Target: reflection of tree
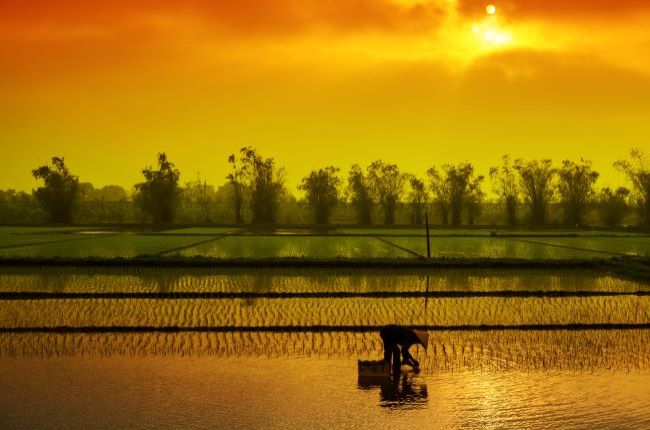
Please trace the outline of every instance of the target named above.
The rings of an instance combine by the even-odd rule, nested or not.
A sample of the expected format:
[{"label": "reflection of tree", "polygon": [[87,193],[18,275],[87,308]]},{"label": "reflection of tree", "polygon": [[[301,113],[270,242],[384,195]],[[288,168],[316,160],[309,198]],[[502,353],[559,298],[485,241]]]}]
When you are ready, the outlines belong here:
[{"label": "reflection of tree", "polygon": [[61,274],[57,274],[53,276],[52,272],[48,271],[42,273],[38,273],[37,278],[36,284],[38,285],[38,291],[42,291],[54,293],[61,293],[65,292],[66,288],[72,283],[71,275],[67,272],[62,272]]},{"label": "reflection of tree", "polygon": [[[264,271],[260,271],[252,275],[252,282],[250,292],[253,293],[264,293],[273,291],[273,276]],[[241,304],[243,306],[251,306],[255,305],[257,299],[250,297],[242,299]]]},{"label": "reflection of tree", "polygon": [[179,282],[180,276],[178,275],[165,272],[157,273],[154,279],[159,293],[164,294],[168,293],[173,291],[173,287]]},{"label": "reflection of tree", "polygon": [[417,372],[400,372],[396,374],[389,373],[378,375],[368,375],[358,374],[358,388],[364,390],[371,390],[379,387],[380,397],[380,406],[390,408],[416,408],[427,403],[428,396],[427,387],[424,378],[419,377]]}]

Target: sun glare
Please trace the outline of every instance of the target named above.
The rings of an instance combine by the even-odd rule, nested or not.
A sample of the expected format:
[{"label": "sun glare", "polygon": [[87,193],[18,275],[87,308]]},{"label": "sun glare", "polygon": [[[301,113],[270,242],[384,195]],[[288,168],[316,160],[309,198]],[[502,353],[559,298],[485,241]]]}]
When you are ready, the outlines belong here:
[{"label": "sun glare", "polygon": [[484,48],[493,48],[509,44],[512,40],[512,35],[503,29],[503,25],[496,15],[496,6],[490,3],[485,9],[488,16],[473,25],[473,32],[482,44]]}]

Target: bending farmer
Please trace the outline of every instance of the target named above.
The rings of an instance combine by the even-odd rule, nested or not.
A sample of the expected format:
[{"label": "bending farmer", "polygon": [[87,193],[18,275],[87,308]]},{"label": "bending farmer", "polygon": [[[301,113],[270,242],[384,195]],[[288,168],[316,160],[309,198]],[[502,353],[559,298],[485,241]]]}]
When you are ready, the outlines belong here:
[{"label": "bending farmer", "polygon": [[426,331],[414,330],[410,328],[396,325],[388,325],[380,328],[380,336],[383,342],[384,348],[384,359],[387,363],[391,363],[391,358],[393,358],[393,367],[398,369],[401,365],[400,358],[400,351],[404,363],[409,365],[415,368],[419,367],[419,362],[412,357],[409,352],[409,348],[415,344],[421,344],[426,350],[428,342],[428,334]]}]

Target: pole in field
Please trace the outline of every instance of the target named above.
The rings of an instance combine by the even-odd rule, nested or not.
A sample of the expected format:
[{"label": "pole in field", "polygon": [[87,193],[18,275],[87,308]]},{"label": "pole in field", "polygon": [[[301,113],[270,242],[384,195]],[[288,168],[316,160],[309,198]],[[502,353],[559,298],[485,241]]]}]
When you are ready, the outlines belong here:
[{"label": "pole in field", "polygon": [[425,212],[425,221],[426,233],[427,253],[427,258],[431,258],[430,239],[429,225],[428,216],[428,212]]}]

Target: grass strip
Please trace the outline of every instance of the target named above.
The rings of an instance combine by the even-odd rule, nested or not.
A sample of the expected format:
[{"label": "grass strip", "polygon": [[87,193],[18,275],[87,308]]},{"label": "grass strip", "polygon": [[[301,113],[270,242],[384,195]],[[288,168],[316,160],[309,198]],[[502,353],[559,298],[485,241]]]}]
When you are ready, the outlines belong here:
[{"label": "grass strip", "polygon": [[426,258],[426,257],[419,253],[410,249],[396,244],[388,240],[383,237],[375,236],[376,239],[394,247],[402,251],[410,254],[415,256],[419,258]]},{"label": "grass strip", "polygon": [[222,234],[217,236],[213,236],[209,239],[204,240],[196,242],[191,244],[173,248],[172,249],[164,250],[154,255],[163,256],[171,253],[181,251],[187,249],[204,244],[214,242],[223,238],[227,236],[226,234]]},{"label": "grass strip", "polygon": [[26,243],[22,244],[6,245],[0,246],[0,250],[5,249],[10,249],[26,247],[37,246],[58,243],[70,242],[88,240],[104,238],[110,237],[117,236],[117,234],[109,234],[100,236],[94,235],[90,235],[83,237],[77,237],[65,239],[61,239],[45,241]]},{"label": "grass strip", "polygon": [[609,251],[597,250],[588,248],[576,247],[567,245],[555,244],[546,242],[523,239],[508,238],[508,240],[519,242],[535,244],[560,248],[574,250],[590,252],[608,255],[619,256],[629,256],[630,254]]}]

